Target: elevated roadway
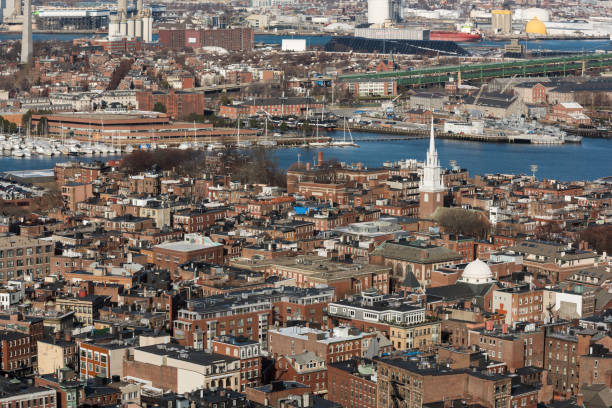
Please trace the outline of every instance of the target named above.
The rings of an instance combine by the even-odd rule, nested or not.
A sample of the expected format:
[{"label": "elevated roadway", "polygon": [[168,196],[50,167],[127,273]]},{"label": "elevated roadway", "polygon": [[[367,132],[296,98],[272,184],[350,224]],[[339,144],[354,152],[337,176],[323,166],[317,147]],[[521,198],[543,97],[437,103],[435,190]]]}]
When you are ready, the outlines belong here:
[{"label": "elevated roadway", "polygon": [[604,69],[612,67],[612,53],[608,54],[595,54],[548,58],[522,60],[509,62],[459,65],[427,68],[408,71],[399,71],[375,73],[363,73],[338,76],[340,81],[352,82],[387,79],[396,79],[399,85],[409,85],[418,86],[423,85],[442,84],[448,82],[451,77],[457,82],[469,80],[481,81],[486,79],[516,76],[527,76],[566,75],[578,73],[583,74],[590,69]]}]

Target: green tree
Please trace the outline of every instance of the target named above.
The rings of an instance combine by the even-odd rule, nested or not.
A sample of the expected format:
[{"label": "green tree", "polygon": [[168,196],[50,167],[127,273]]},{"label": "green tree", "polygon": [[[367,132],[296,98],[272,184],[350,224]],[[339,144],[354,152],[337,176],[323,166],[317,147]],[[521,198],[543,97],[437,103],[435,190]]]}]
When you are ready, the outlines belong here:
[{"label": "green tree", "polygon": [[0,129],[2,132],[15,133],[17,132],[18,128],[17,124],[16,124],[5,119],[0,116]]},{"label": "green tree", "polygon": [[239,181],[244,184],[250,184],[263,183],[271,185],[284,187],[286,184],[286,179],[285,172],[279,167],[276,159],[271,155],[269,151],[260,147],[256,147],[245,152],[238,151],[234,148],[229,148],[221,153],[220,162],[224,164],[224,170],[227,174],[231,174],[232,178]]},{"label": "green tree", "polygon": [[43,135],[47,134],[48,128],[48,119],[46,116],[42,116],[44,117],[41,117],[37,125],[36,126],[35,132],[39,135]]},{"label": "green tree", "polygon": [[33,112],[32,110],[28,110],[22,117],[22,119],[21,121],[24,127],[27,127],[31,122]]},{"label": "green tree", "polygon": [[166,113],[167,111],[166,107],[163,103],[159,102],[157,102],[154,104],[153,111],[162,113]]},{"label": "green tree", "polygon": [[482,213],[473,210],[469,210],[457,207],[449,208],[440,207],[434,212],[433,217],[444,229],[444,231],[451,234],[464,235],[481,239],[486,238],[490,229],[490,224],[486,216]]}]

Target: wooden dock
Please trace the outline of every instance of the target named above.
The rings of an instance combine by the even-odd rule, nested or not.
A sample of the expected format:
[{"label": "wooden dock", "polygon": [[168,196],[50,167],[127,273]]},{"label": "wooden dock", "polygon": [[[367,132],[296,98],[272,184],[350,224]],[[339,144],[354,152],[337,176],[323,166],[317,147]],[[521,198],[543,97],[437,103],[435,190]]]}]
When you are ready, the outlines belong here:
[{"label": "wooden dock", "polygon": [[[355,125],[351,124],[350,131],[359,132],[385,134],[401,135],[410,136],[415,139],[426,137],[429,135],[429,130],[413,129],[404,129],[396,127],[373,126],[369,126]],[[341,127],[337,127],[333,129],[336,131],[341,131],[344,129]],[[378,138],[374,138],[371,140],[383,140]],[[359,140],[365,140],[364,138]],[[396,139],[390,139],[393,140],[398,140]]]}]

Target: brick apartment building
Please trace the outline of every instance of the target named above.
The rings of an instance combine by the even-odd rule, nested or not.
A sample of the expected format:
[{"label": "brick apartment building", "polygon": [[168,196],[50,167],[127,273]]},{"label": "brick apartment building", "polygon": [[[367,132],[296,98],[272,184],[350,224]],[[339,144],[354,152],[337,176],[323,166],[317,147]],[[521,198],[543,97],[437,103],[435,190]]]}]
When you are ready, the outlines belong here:
[{"label": "brick apartment building", "polygon": [[488,355],[492,361],[505,362],[508,371],[512,373],[524,367],[537,367],[542,368],[544,357],[544,331],[540,329],[536,329],[534,324],[522,325],[520,329],[512,330],[505,324],[501,328],[494,328],[493,321],[487,321],[485,329],[473,329],[468,332],[469,339],[468,346],[474,346]]},{"label": "brick apartment building", "polygon": [[84,380],[98,377],[107,378],[112,378],[113,374],[121,376],[123,373],[123,360],[128,356],[128,348],[125,344],[106,343],[80,342],[79,365],[80,379]]},{"label": "brick apartment building", "polygon": [[191,114],[202,115],[205,107],[204,93],[175,90],[173,89],[168,91],[161,90],[157,91],[145,90],[136,92],[136,96],[139,109],[145,111],[152,111],[156,103],[162,103],[166,108],[166,114],[175,119],[185,119]]},{"label": "brick apartment building", "polygon": [[306,112],[320,109],[324,106],[322,103],[310,98],[300,97],[286,97],[284,98],[275,98],[257,99],[249,100],[243,103],[234,105],[221,105],[219,109],[219,116],[235,119],[239,117],[245,117],[262,115],[265,110],[269,115],[280,116],[303,116]]},{"label": "brick apartment building", "polygon": [[190,300],[185,308],[179,310],[177,318],[173,323],[174,335],[180,344],[197,348],[210,348],[214,337],[223,336],[245,337],[251,340],[259,342],[262,348],[267,348],[268,328],[274,324],[281,325],[291,321],[309,321],[320,316],[324,322],[323,315],[327,304],[333,297],[333,288],[314,289],[301,289],[290,287],[285,287],[278,289],[264,288],[251,290],[245,297],[231,293]]},{"label": "brick apartment building", "polygon": [[327,211],[325,212],[312,214],[296,215],[292,218],[296,220],[305,221],[313,223],[315,231],[328,231],[338,227],[342,227],[355,222],[357,218],[357,214],[353,211]]},{"label": "brick apartment building", "polygon": [[215,338],[212,342],[212,351],[214,353],[240,359],[240,392],[244,392],[246,387],[255,387],[261,385],[262,367],[262,360],[259,342],[254,341],[244,337],[221,336],[220,338]]},{"label": "brick apartment building", "polygon": [[56,180],[61,187],[69,181],[84,183],[91,183],[98,178],[101,173],[105,170],[104,164],[100,162],[77,162],[73,161],[71,162],[57,163],[54,167],[54,172]]},{"label": "brick apartment building", "polygon": [[377,408],[390,408],[396,406],[413,406],[420,407],[426,404],[439,403],[441,407],[448,401],[469,399],[472,404],[478,404],[483,407],[490,408],[505,407],[509,406],[511,395],[511,378],[497,375],[487,375],[462,369],[455,370],[449,369],[444,365],[435,367],[431,361],[412,361],[408,359],[395,358],[377,360],[377,373],[378,377],[377,386]]},{"label": "brick apartment building", "polygon": [[132,355],[123,364],[123,376],[129,376],[140,382],[148,383],[157,388],[182,394],[201,388],[226,388],[236,391],[240,389],[240,359],[203,351],[190,349],[174,344],[160,344],[135,348]]},{"label": "brick apartment building", "polygon": [[[37,342],[43,338],[44,334],[44,323],[42,318],[34,317],[25,317],[18,313],[13,313],[11,314],[6,314],[0,315],[0,330],[6,330],[13,331],[25,334],[29,336],[29,344],[33,355],[37,355]],[[33,366],[36,368],[37,362],[35,357]]]},{"label": "brick apartment building", "polygon": [[543,290],[539,289],[531,289],[528,284],[506,288],[497,289],[493,293],[493,310],[501,314],[505,315],[505,324],[510,325],[516,322],[539,322],[543,320],[544,316],[544,299]]},{"label": "brick apartment building", "polygon": [[348,205],[350,199],[347,188],[347,185],[343,183],[334,183],[336,184],[328,183],[304,182],[299,182],[297,185],[297,192],[301,195],[308,198],[312,198],[320,202],[327,202],[331,201],[336,204],[341,205]]},{"label": "brick apartment building", "polygon": [[81,202],[85,201],[93,196],[93,185],[89,183],[68,182],[61,187],[61,192],[64,202],[69,210],[73,212],[77,210],[77,204]]},{"label": "brick apartment building", "polygon": [[187,233],[200,232],[205,230],[217,222],[224,219],[227,214],[227,208],[217,208],[202,210],[184,210],[173,215],[173,225]]},{"label": "brick apartment building", "polygon": [[564,332],[558,331],[553,331],[549,329],[545,341],[544,368],[549,372],[548,376],[553,385],[555,395],[561,398],[568,398],[577,394],[581,384],[579,374],[579,369],[580,357],[588,355],[592,339],[595,332],[591,330],[575,331],[568,330]]},{"label": "brick apartment building", "polygon": [[46,276],[50,273],[50,258],[54,253],[54,245],[48,241],[27,238],[19,236],[0,236],[0,282],[5,283],[12,279],[23,279],[27,277],[34,279],[42,278]]},{"label": "brick apartment building", "polygon": [[180,25],[162,25],[159,29],[159,43],[164,46],[169,48],[181,50],[185,48],[198,48],[210,46],[219,47],[223,48],[229,51],[248,51],[253,49],[254,41],[254,32],[252,28],[245,27],[224,29],[206,29],[194,26],[190,24],[182,24]]},{"label": "brick apartment building", "polygon": [[527,271],[536,274],[540,274],[544,275],[553,283],[564,281],[577,271],[594,266],[597,255],[595,252],[582,250],[568,247],[562,244],[530,240],[525,240],[518,243],[508,250],[523,256],[523,264]]},{"label": "brick apartment building", "polygon": [[99,317],[99,311],[110,297],[105,296],[85,295],[86,296],[74,297],[65,297],[56,299],[56,310],[66,313],[71,311],[74,312],[74,316],[75,320],[84,325],[92,325],[94,320]]},{"label": "brick apartment building", "polygon": [[377,408],[377,401],[376,365],[374,361],[366,359],[359,358],[328,364],[328,399],[333,402],[339,403],[344,407],[352,407]]},{"label": "brick apartment building", "polygon": [[39,374],[34,378],[35,386],[51,388],[56,395],[57,402],[56,404],[57,408],[77,408],[84,399],[85,395],[84,384],[77,380],[78,378],[74,371],[67,369],[61,369],[49,374]]},{"label": "brick apartment building", "polygon": [[21,407],[38,408],[54,408],[58,407],[56,399],[56,390],[54,389],[42,386],[33,386],[6,378],[0,378],[0,406],[8,408],[17,408]]},{"label": "brick apartment building", "polygon": [[376,350],[378,344],[376,332],[364,333],[357,329],[345,327],[337,327],[329,331],[325,331],[297,326],[269,330],[269,354],[277,358],[282,355],[294,355],[307,351],[311,351],[326,362],[326,364],[362,357],[369,351],[377,354],[391,350],[390,344],[387,350]]},{"label": "brick apartment building", "polygon": [[591,348],[589,355],[581,356],[579,358],[578,371],[581,384],[591,385],[596,384],[605,384],[607,387],[612,388],[612,354],[610,350],[598,344],[593,344]]},{"label": "brick apartment building", "polygon": [[10,373],[14,375],[27,373],[31,372],[37,358],[36,349],[30,341],[30,336],[24,333],[2,330],[0,333],[0,339],[1,361],[2,371],[6,373]]},{"label": "brick apartment building", "polygon": [[310,387],[314,394],[321,395],[327,394],[328,384],[327,371],[327,367],[324,359],[309,351],[293,355],[283,355],[276,359],[274,368],[276,380],[291,381],[296,381]]},{"label": "brick apartment building", "polygon": [[193,234],[186,234],[184,241],[162,243],[153,247],[153,263],[159,267],[167,269],[173,273],[177,271],[180,265],[192,261],[205,261],[211,263],[221,264],[225,263],[224,256],[224,249],[223,245],[212,241],[209,237],[197,236]]},{"label": "brick apartment building", "polygon": [[125,215],[111,218],[104,221],[105,230],[109,231],[132,232],[141,231],[153,228],[153,219],[146,217],[136,217],[130,214]]},{"label": "brick apartment building", "polygon": [[374,80],[352,81],[347,83],[346,86],[351,94],[356,96],[365,98],[375,96],[397,96],[397,80],[381,79],[379,80]]}]

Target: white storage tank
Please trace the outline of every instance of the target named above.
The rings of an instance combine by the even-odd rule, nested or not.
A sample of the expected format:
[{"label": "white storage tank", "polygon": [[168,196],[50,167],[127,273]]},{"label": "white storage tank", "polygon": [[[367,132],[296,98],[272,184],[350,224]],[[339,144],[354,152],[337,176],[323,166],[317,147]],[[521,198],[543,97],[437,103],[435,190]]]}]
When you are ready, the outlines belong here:
[{"label": "white storage tank", "polygon": [[392,14],[392,9],[391,0],[368,0],[368,10],[367,15],[369,24],[382,24],[386,21],[391,20]]},{"label": "white storage tank", "polygon": [[117,19],[113,18],[112,17],[109,23],[109,37],[114,37],[120,35],[119,22]]},{"label": "white storage tank", "polygon": [[153,42],[152,41],[153,30],[152,27],[153,23],[153,19],[150,15],[146,15],[148,16],[143,17],[143,41],[149,43]]},{"label": "white storage tank", "polygon": [[135,21],[133,18],[129,18],[127,22],[127,36],[133,38],[135,35]]},{"label": "white storage tank", "polygon": [[143,36],[143,19],[141,18],[137,18],[135,21],[135,25],[134,36],[137,38],[142,38]]},{"label": "white storage tank", "polygon": [[119,23],[119,32],[121,36],[127,36],[127,21],[125,20],[121,20]]}]

